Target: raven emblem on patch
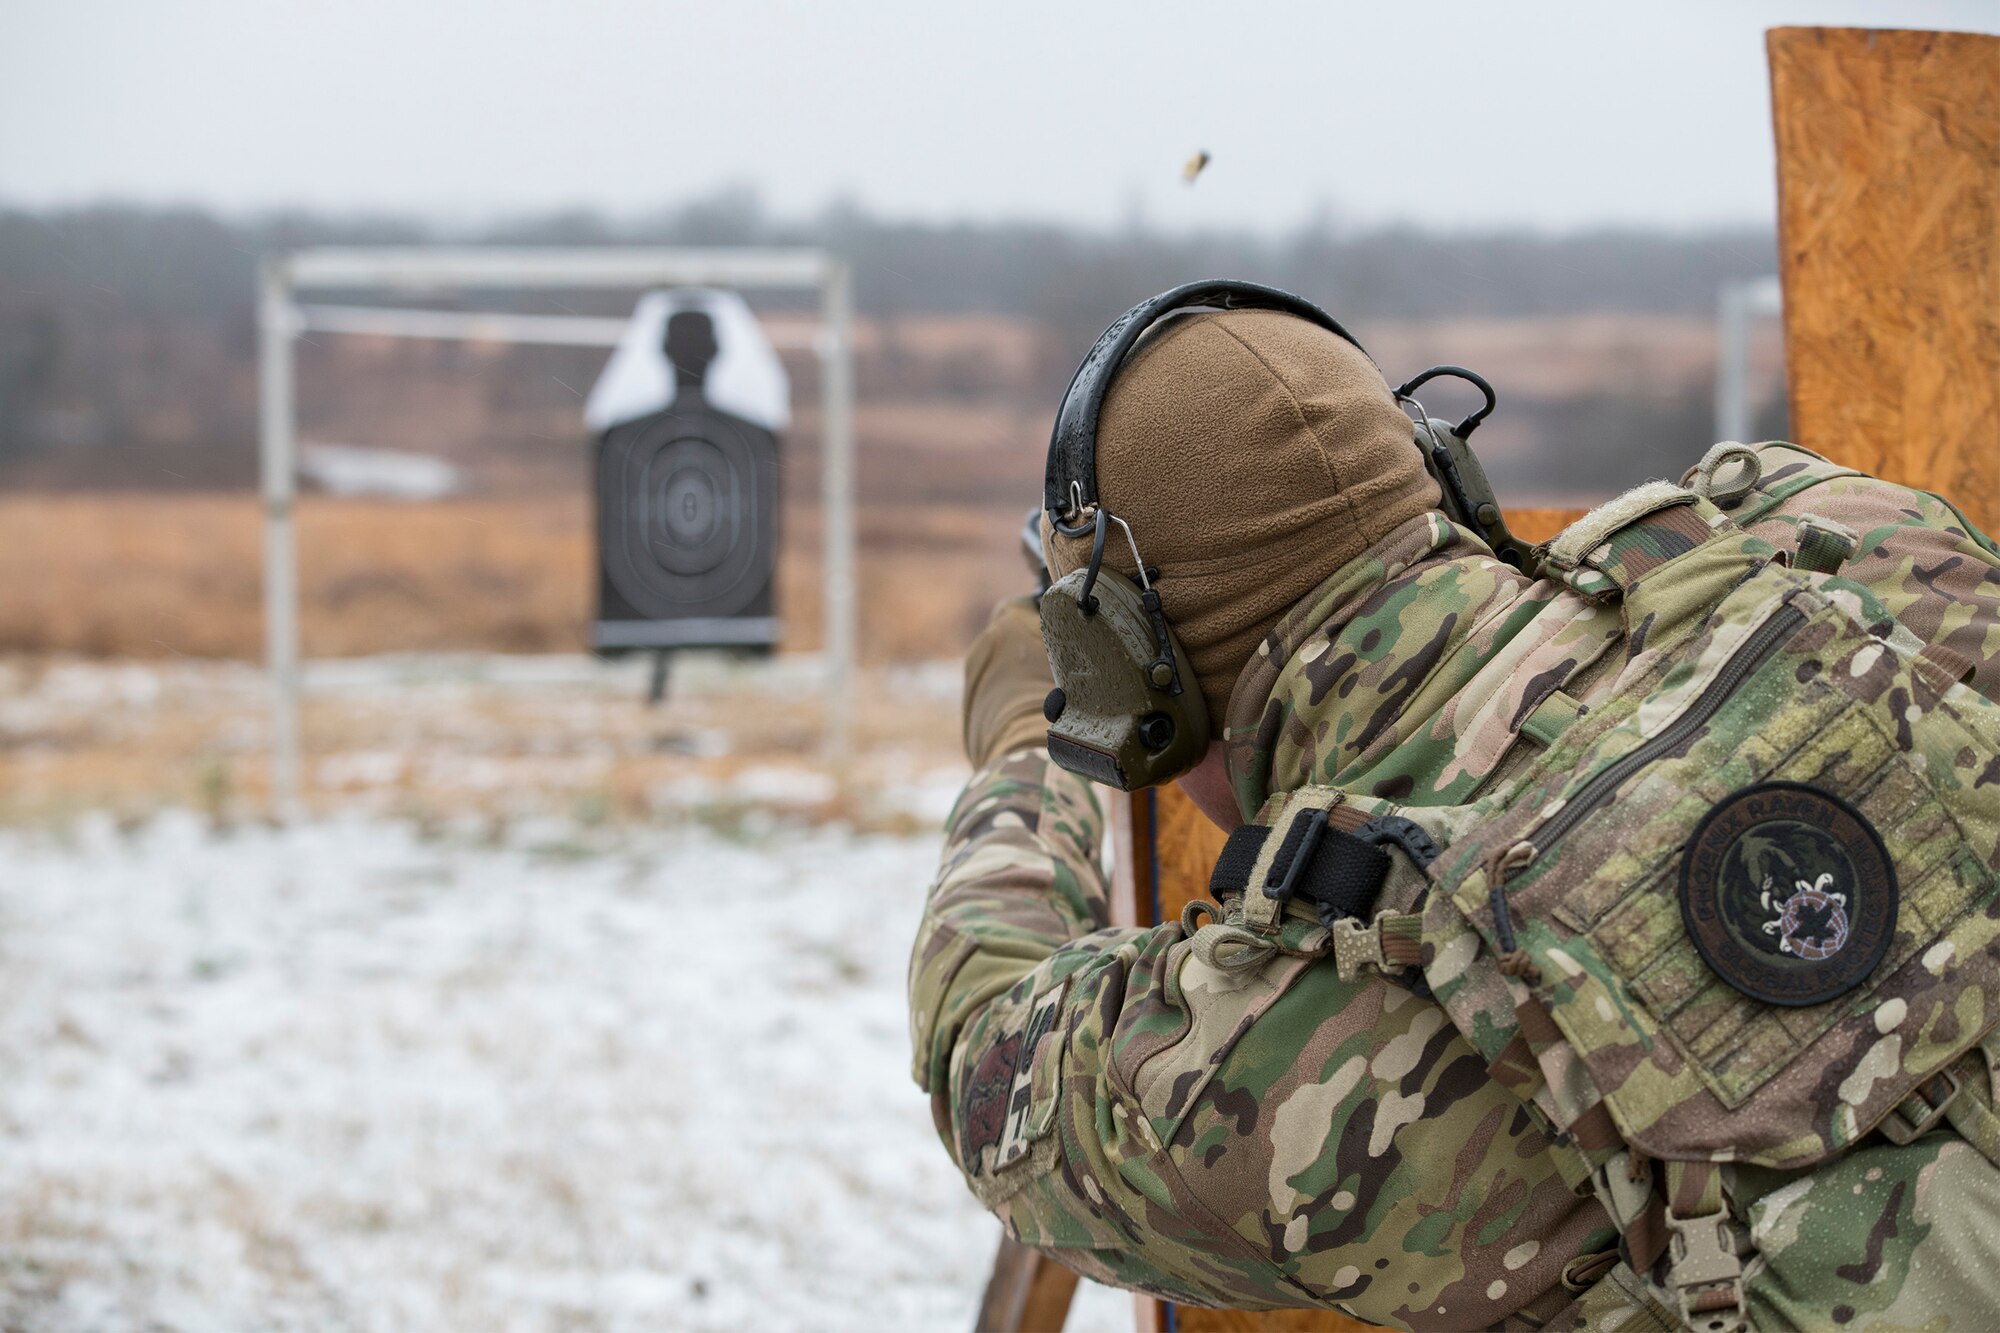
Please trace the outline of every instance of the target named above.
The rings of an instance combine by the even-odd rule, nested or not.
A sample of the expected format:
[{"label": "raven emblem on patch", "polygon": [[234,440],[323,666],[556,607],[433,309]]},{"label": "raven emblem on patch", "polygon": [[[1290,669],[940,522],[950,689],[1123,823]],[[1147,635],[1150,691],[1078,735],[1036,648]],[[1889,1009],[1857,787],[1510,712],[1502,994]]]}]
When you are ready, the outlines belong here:
[{"label": "raven emblem on patch", "polygon": [[[1776,915],[1762,924],[1765,934],[1779,936],[1779,951],[1814,960],[1823,960],[1840,951],[1850,937],[1845,895],[1831,891],[1834,873],[1824,871],[1812,885],[1801,879],[1796,881],[1796,893],[1775,906]],[[1774,910],[1770,879],[1767,875],[1760,899],[1766,911]]]},{"label": "raven emblem on patch", "polygon": [[1801,782],[1766,782],[1733,793],[1705,816],[1684,850],[1680,880],[1682,916],[1687,932],[1711,971],[1736,990],[1767,1003],[1797,1007],[1825,1002],[1860,986],[1879,963],[1893,938],[1900,903],[1895,867],[1877,830],[1857,809],[1836,795]]}]

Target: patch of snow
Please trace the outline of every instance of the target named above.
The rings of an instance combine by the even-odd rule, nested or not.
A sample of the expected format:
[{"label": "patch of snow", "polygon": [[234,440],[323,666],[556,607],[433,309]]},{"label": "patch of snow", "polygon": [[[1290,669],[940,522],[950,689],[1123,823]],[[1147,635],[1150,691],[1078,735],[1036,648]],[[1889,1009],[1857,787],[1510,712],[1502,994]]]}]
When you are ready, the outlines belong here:
[{"label": "patch of snow", "polygon": [[791,765],[755,765],[742,769],[730,783],[730,794],[743,801],[793,807],[822,804],[833,799],[838,791],[837,781],[830,773]]},{"label": "patch of snow", "polygon": [[[938,840],[797,830],[755,846],[693,825],[589,832],[544,820],[494,841],[351,813],[297,826],[217,832],[191,814],[166,814],[134,829],[97,816],[56,831],[0,830],[0,1327],[31,1329],[515,1329],[968,1328],[998,1233],[952,1170],[910,1077],[903,969]],[[1084,1283],[1070,1329],[1131,1329],[1129,1298]]]},{"label": "patch of snow", "polygon": [[934,771],[918,775],[910,781],[890,783],[881,791],[881,799],[884,807],[905,813],[927,825],[942,826],[969,776],[968,770],[962,768]]},{"label": "patch of snow", "polygon": [[300,448],[299,473],[307,481],[332,494],[343,496],[377,496],[402,500],[436,500],[455,493],[464,487],[459,468],[439,457],[402,450],[311,441]]}]

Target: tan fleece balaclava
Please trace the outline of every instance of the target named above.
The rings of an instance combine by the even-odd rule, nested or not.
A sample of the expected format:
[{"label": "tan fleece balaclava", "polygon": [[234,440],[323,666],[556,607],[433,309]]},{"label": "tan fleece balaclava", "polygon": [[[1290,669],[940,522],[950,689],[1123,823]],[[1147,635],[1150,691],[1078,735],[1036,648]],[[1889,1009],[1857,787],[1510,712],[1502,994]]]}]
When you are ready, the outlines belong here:
[{"label": "tan fleece balaclava", "polygon": [[[1164,613],[1196,672],[1217,740],[1236,679],[1264,636],[1291,606],[1392,529],[1439,503],[1440,496],[1413,443],[1413,427],[1377,368],[1356,346],[1308,321],[1274,310],[1182,314],[1165,321],[1125,360],[1106,397],[1096,436],[1097,496],[1113,515],[1128,521],[1146,564],[1157,568]],[[1090,538],[1053,535],[1044,515],[1043,542],[1051,572],[1060,577],[1088,563]],[[1106,551],[1105,565],[1135,575],[1123,534],[1114,526]]]}]

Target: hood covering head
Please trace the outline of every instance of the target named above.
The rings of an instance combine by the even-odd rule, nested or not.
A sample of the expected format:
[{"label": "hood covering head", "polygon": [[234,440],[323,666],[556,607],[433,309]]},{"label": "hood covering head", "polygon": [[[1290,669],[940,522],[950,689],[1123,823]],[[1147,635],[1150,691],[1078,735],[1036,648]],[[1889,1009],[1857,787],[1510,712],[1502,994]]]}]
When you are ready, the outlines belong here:
[{"label": "hood covering head", "polygon": [[[1127,357],[1106,397],[1096,433],[1096,474],[1100,503],[1129,524],[1144,560],[1155,569],[1165,615],[1192,664],[1218,738],[1237,677],[1261,641],[1291,606],[1386,533],[1440,502],[1413,441],[1413,427],[1374,363],[1356,346],[1302,318],[1269,309],[1189,313],[1168,318]],[[1091,538],[1055,535],[1043,516],[1043,544],[1051,573],[1058,578],[1088,563]],[[1105,565],[1136,577],[1121,532],[1106,544]]]}]

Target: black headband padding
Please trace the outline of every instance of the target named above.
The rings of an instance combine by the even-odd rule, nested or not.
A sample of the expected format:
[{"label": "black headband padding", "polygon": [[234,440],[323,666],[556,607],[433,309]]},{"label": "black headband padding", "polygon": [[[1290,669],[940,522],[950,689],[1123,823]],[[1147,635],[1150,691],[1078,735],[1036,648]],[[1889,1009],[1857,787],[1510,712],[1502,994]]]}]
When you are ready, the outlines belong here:
[{"label": "black headband padding", "polygon": [[1305,299],[1276,288],[1243,281],[1203,280],[1172,288],[1130,308],[1107,328],[1085,357],[1064,396],[1051,435],[1046,465],[1044,506],[1053,516],[1069,512],[1072,484],[1079,488],[1084,506],[1097,501],[1095,468],[1096,434],[1103,401],[1120,366],[1147,329],[1163,317],[1178,310],[1196,307],[1276,310],[1302,318],[1339,336],[1366,354],[1359,341],[1322,309]]}]

